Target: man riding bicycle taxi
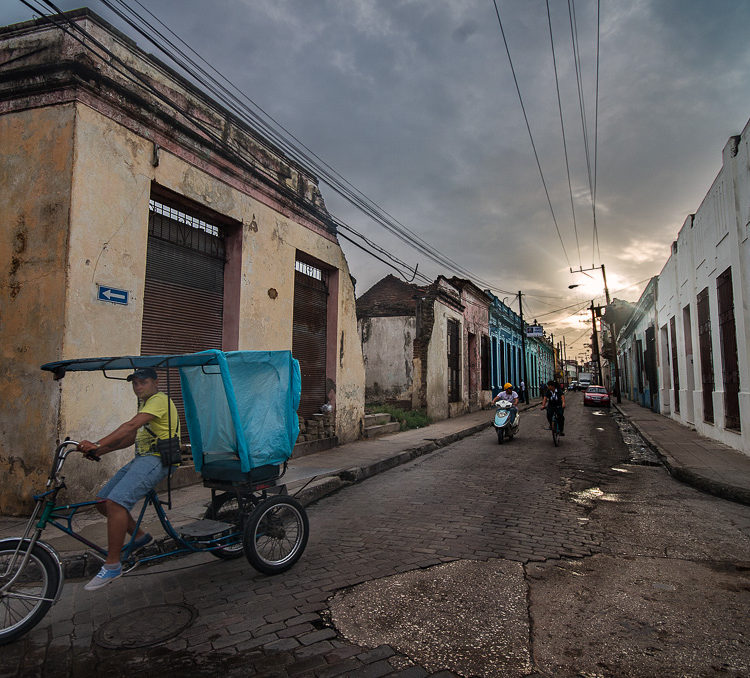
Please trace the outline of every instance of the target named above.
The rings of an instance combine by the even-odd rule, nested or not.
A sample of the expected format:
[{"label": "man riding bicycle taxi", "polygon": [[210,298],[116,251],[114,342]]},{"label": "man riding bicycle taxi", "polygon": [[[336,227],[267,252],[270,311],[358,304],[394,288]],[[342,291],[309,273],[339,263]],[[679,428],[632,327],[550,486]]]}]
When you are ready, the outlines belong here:
[{"label": "man riding bicycle taxi", "polygon": [[565,397],[564,391],[554,380],[550,380],[547,384],[547,389],[544,394],[541,408],[547,410],[547,418],[551,429],[553,415],[556,415],[559,435],[564,437],[564,419]]},{"label": "man riding bicycle taxi", "polygon": [[[180,434],[179,417],[174,403],[167,395],[159,390],[157,372],[151,367],[137,369],[127,377],[138,400],[138,414],[96,442],[84,440],[76,447],[89,458],[94,459],[113,451],[123,449],[135,444],[135,457],[115,474],[97,494],[97,508],[107,519],[108,554],[100,572],[83,587],[87,590],[95,590],[107,585],[122,575],[121,554],[127,533],[132,535],[136,525],[130,511],[134,505],[159,483],[169,473],[169,467],[162,464],[157,446],[158,440],[167,440]],[[132,547],[132,552],[146,546],[153,538],[139,529]]]},{"label": "man riding bicycle taxi", "polygon": [[510,423],[513,423],[518,412],[517,405],[519,397],[518,393],[513,390],[512,384],[506,383],[503,390],[493,399],[491,404],[494,405],[497,401],[502,400],[507,401],[511,403],[510,414]]}]

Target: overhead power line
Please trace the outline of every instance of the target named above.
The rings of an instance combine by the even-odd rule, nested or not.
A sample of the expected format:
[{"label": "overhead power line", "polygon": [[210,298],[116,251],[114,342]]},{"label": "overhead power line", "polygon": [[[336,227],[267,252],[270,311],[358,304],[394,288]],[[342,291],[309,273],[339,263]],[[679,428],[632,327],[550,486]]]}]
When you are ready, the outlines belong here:
[{"label": "overhead power line", "polygon": [[[182,118],[187,121],[214,143],[231,155],[252,166],[257,175],[268,183],[276,186],[279,191],[284,189],[277,186],[277,177],[274,173],[255,162],[253,156],[231,147],[211,129],[205,126],[195,117],[164,95],[139,73],[127,65],[92,35],[63,13],[49,0],[42,0],[45,4],[53,8],[56,14],[46,14],[39,1],[33,6],[34,0],[19,0],[26,6],[63,31],[109,65],[115,71],[130,82],[144,89],[168,106]],[[408,277],[414,277],[416,270],[398,259],[383,248],[376,245],[354,229],[343,222],[330,216],[326,218],[339,228],[347,230],[378,252],[384,255],[389,260],[385,260],[370,249],[341,234],[345,238],[395,270],[403,277],[407,277],[404,271],[408,271]]]},{"label": "overhead power line", "polygon": [[543,317],[561,312],[573,308],[578,309],[566,317],[577,314],[581,310],[589,305],[590,302],[588,300],[582,303],[578,302],[547,312],[541,314],[537,317]]},{"label": "overhead power line", "polygon": [[[503,293],[509,293],[480,278],[432,246],[365,195],[300,141],[201,57],[142,4],[137,0],[133,1],[161,25],[164,31],[160,30],[122,0],[99,0],[103,4],[159,50],[191,80],[200,86],[249,126],[260,131],[293,160],[304,167],[308,167],[328,186],[355,207],[404,243],[446,270],[470,279],[482,286]],[[371,248],[380,254],[375,257],[382,262],[384,257],[391,261],[389,265],[405,277],[419,277],[426,282],[431,281],[415,268],[398,260],[385,248],[379,246],[340,220],[332,219],[334,223],[358,237],[365,244],[358,247],[372,254]],[[67,20],[51,0],[42,1]],[[183,44],[195,59],[178,46]],[[407,276],[399,267],[409,272]],[[82,30],[69,21],[78,31]],[[184,117],[189,118],[186,112],[182,111]],[[26,0],[20,1],[29,6]],[[169,33],[173,39],[164,34]]]},{"label": "overhead power line", "polygon": [[601,254],[599,250],[599,240],[596,216],[597,176],[598,146],[598,120],[599,98],[599,75],[600,53],[600,0],[597,0],[597,22],[596,45],[596,72],[595,95],[595,111],[594,134],[594,166],[593,189],[592,206],[593,204],[593,225],[596,241],[597,252],[601,264]]},{"label": "overhead power line", "polygon": [[546,6],[551,48],[555,78],[558,107],[560,120],[565,162],[570,199],[572,217],[575,235],[576,247],[578,254],[579,264],[582,268],[580,245],[579,242],[577,224],[571,180],[570,169],[562,107],[556,57],[554,44],[552,24],[549,4],[549,0],[546,0]]},{"label": "overhead power line", "polygon": [[510,66],[517,93],[523,114],[541,180],[551,213],[555,228],[569,268],[570,268],[570,263],[551,201],[539,158],[528,118],[515,71],[510,51],[499,10],[497,0],[493,0],[497,18]]},{"label": "overhead power line", "polygon": [[[577,86],[585,155],[592,212],[592,267],[595,253],[601,262],[596,214],[595,181],[595,165],[593,171],[586,110],[581,57],[576,14],[575,9],[575,0],[568,0],[569,20]],[[598,99],[599,45],[599,2],[597,2],[597,36],[596,59],[596,112],[594,137],[598,140]]]}]

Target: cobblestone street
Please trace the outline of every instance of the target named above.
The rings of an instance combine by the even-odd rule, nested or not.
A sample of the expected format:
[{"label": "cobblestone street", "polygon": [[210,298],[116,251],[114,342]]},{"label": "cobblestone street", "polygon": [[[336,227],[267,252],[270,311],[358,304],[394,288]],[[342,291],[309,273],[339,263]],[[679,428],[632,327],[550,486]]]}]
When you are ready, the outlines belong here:
[{"label": "cobblestone street", "polygon": [[[738,562],[750,560],[748,544],[750,509],[701,494],[672,480],[662,467],[631,465],[613,416],[602,410],[584,410],[574,395],[567,414],[566,435],[555,449],[539,410],[522,414],[521,435],[500,447],[491,429],[346,489],[309,507],[311,538],[304,556],[292,570],[276,577],[261,576],[242,559],[224,562],[205,556],[194,556],[136,572],[97,593],[84,592],[82,580],[67,582],[61,600],[39,626],[20,641],[3,648],[0,675],[86,676],[95,674],[132,675],[386,676],[427,676],[429,671],[391,646],[364,647],[350,643],[331,625],[327,602],[338,591],[363,583],[460,559],[480,560],[503,559],[526,566],[528,581],[548,581],[544,567],[591,561],[590,556],[624,558],[650,553],[719,559],[718,551]],[[166,643],[131,650],[102,647],[101,626],[124,614],[121,625],[146,624],[155,606],[188,606],[197,613],[191,624]],[[543,638],[531,651],[534,675],[544,675],[554,664],[556,675],[573,675],[547,637],[552,631],[534,622],[534,633]],[[541,618],[547,615],[531,584],[531,598]],[[649,534],[644,535],[638,515],[648,514]],[[690,541],[681,541],[680,531],[690,532]],[[566,633],[553,634],[560,643]],[[672,521],[683,515],[681,527]]]}]

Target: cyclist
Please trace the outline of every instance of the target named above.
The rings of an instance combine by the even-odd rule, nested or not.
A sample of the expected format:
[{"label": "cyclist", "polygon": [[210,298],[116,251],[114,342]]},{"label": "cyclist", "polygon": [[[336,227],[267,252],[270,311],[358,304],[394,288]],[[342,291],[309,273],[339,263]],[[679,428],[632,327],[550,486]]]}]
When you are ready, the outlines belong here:
[{"label": "cyclist", "polygon": [[[135,458],[119,470],[97,494],[97,499],[103,502],[96,507],[107,517],[108,551],[107,557],[100,571],[84,588],[88,590],[95,590],[107,585],[122,575],[121,555],[126,533],[132,533],[136,526],[130,512],[133,506],[161,481],[170,470],[162,464],[156,444],[159,439],[168,439],[175,435],[179,437],[179,419],[174,403],[165,393],[159,391],[157,374],[154,369],[148,367],[137,369],[127,377],[138,399],[138,414],[95,443],[84,439],[77,447],[89,458],[99,457],[111,451],[127,448],[135,443]],[[133,547],[134,551],[148,544],[153,538],[139,529]]]},{"label": "cyclist", "polygon": [[519,398],[518,393],[513,390],[512,384],[506,383],[503,390],[493,399],[491,404],[494,405],[499,400],[503,400],[511,402],[512,407],[510,409],[510,424],[514,422],[517,412],[517,405]]},{"label": "cyclist", "polygon": [[564,420],[565,394],[557,382],[551,380],[547,382],[547,389],[544,393],[541,408],[547,410],[547,418],[551,429],[553,415],[557,413],[558,432],[560,436],[564,436]]}]

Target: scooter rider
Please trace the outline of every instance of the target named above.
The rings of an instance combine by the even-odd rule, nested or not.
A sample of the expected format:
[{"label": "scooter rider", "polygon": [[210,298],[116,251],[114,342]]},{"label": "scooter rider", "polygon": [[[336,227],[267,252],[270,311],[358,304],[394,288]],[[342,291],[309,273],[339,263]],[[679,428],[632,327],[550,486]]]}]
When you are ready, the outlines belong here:
[{"label": "scooter rider", "polygon": [[492,401],[492,406],[499,400],[503,400],[511,402],[512,407],[510,409],[510,423],[512,424],[515,420],[518,411],[517,406],[519,397],[518,393],[513,390],[512,384],[506,383],[503,388],[506,389],[499,393]]}]

